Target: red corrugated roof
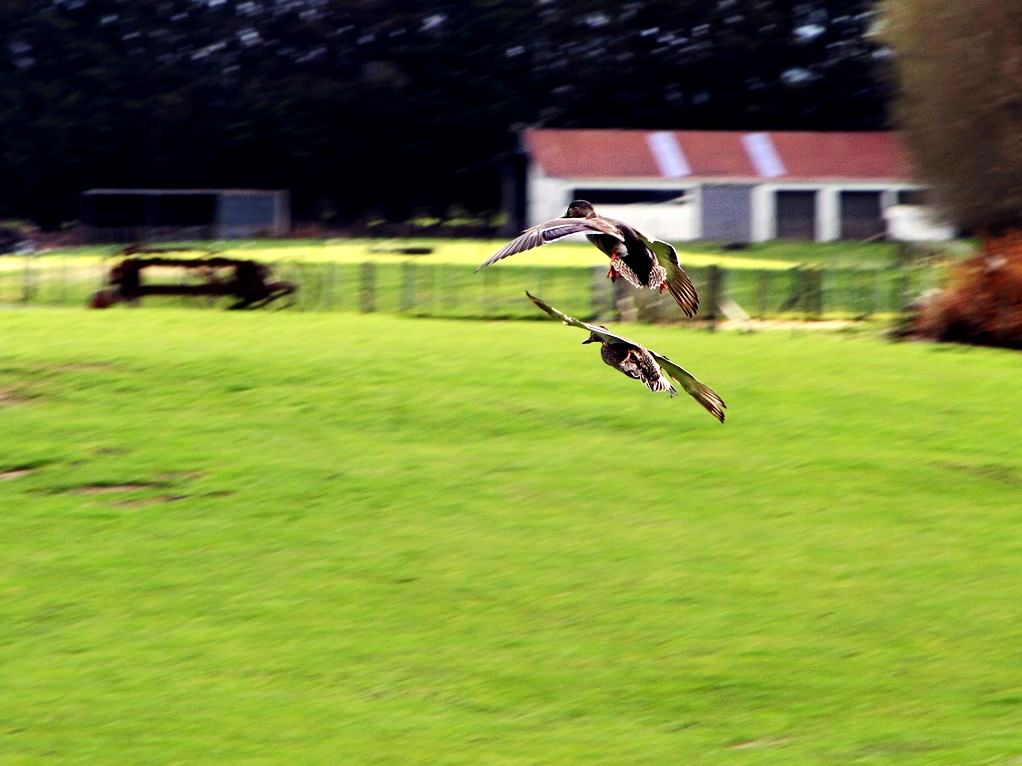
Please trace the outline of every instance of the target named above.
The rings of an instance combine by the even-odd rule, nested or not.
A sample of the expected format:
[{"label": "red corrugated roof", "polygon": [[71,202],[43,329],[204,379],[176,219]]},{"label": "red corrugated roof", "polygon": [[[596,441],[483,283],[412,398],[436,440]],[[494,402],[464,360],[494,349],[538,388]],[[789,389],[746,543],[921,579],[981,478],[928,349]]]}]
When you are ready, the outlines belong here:
[{"label": "red corrugated roof", "polygon": [[[764,134],[772,145],[785,171],[773,180],[807,181],[829,179],[868,180],[910,180],[912,176],[908,159],[894,132],[769,132]],[[547,176],[569,178],[662,178],[660,167],[653,156],[648,139],[653,131],[631,130],[559,130],[533,129],[525,132],[525,148]],[[732,131],[673,131],[672,135],[691,170],[691,177],[757,179],[759,175],[743,139],[749,133]]]},{"label": "red corrugated roof", "polygon": [[908,161],[894,133],[880,132],[774,132],[769,134],[785,164],[789,176],[797,178],[911,178],[911,173]]},{"label": "red corrugated roof", "polygon": [[636,130],[528,130],[525,136],[527,150],[550,177],[660,177],[660,172],[649,150],[645,139],[648,132]]},{"label": "red corrugated roof", "polygon": [[675,131],[674,135],[689,161],[694,176],[733,177],[746,177],[756,175],[755,171],[741,144],[743,133],[727,131]]}]

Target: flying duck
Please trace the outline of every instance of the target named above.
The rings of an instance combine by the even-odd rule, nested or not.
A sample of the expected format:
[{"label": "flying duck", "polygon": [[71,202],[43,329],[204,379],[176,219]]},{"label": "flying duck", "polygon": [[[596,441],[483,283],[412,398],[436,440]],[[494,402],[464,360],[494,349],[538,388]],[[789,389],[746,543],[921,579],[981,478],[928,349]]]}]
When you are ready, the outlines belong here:
[{"label": "flying duck", "polygon": [[714,391],[700,382],[690,373],[667,357],[616,334],[601,326],[588,324],[563,313],[526,291],[526,294],[533,303],[552,317],[561,320],[564,324],[574,326],[589,331],[589,336],[581,343],[586,344],[596,342],[601,343],[601,357],[606,364],[618,370],[629,377],[639,380],[653,392],[668,391],[672,397],[678,393],[667,376],[674,379],[696,401],[722,423],[725,419],[726,404]]},{"label": "flying duck", "polygon": [[535,248],[574,233],[585,233],[588,240],[611,259],[608,277],[613,281],[622,278],[636,287],[670,292],[687,317],[694,317],[698,311],[699,299],[693,284],[679,262],[675,248],[669,243],[652,237],[625,223],[598,215],[591,204],[584,200],[576,200],[570,204],[564,216],[546,221],[526,230],[479,266],[476,271],[512,255]]}]

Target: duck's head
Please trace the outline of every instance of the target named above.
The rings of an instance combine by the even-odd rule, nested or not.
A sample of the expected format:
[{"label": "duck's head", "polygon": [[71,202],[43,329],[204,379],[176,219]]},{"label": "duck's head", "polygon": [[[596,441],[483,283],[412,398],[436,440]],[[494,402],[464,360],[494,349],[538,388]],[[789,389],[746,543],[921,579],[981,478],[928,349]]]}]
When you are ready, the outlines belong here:
[{"label": "duck's head", "polygon": [[601,336],[594,332],[590,332],[590,335],[586,339],[581,342],[583,345],[595,342],[603,344],[604,340]]},{"label": "duck's head", "polygon": [[592,205],[588,201],[582,200],[575,200],[569,204],[564,217],[571,218],[588,218],[595,217],[596,213]]}]

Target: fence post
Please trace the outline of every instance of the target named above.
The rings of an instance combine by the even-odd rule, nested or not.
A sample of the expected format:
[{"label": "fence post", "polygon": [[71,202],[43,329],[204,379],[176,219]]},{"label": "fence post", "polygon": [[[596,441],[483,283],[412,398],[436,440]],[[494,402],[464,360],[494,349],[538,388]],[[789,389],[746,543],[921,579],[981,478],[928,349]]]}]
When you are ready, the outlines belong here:
[{"label": "fence post", "polygon": [[410,261],[405,261],[402,265],[402,289],[401,312],[411,311],[415,307],[416,279],[416,266],[414,262]]},{"label": "fence post", "polygon": [[770,271],[765,269],[758,272],[757,279],[757,317],[761,319],[766,316],[769,299],[769,283]]},{"label": "fence post", "polygon": [[419,310],[429,316],[435,316],[438,311],[438,273],[436,264],[431,264],[424,267],[427,279],[426,296],[421,300],[425,307]]},{"label": "fence post", "polygon": [[327,266],[323,287],[324,297],[323,301],[325,310],[329,310],[333,309],[336,289],[337,269],[337,264],[331,261]]},{"label": "fence post", "polygon": [[634,295],[634,291],[624,279],[619,279],[613,283],[611,288],[614,299],[614,317],[617,321],[626,322],[634,322],[639,320],[639,307]]},{"label": "fence post", "polygon": [[822,269],[811,269],[809,272],[809,283],[812,288],[809,293],[812,297],[812,318],[819,319],[823,316],[824,310],[824,274]]},{"label": "fence post", "polygon": [[459,293],[461,284],[461,272],[457,267],[445,266],[442,265],[437,267],[441,269],[442,281],[442,306],[444,310],[453,313],[457,313],[460,303]]},{"label": "fence post", "polygon": [[881,313],[885,312],[885,308],[886,304],[885,295],[886,279],[888,274],[888,270],[877,270],[875,277],[875,282],[874,286],[875,294],[874,302],[876,307],[876,312]]},{"label": "fence post", "polygon": [[895,270],[894,274],[890,284],[891,288],[889,298],[892,310],[899,316],[904,316],[907,301],[906,300],[909,290],[909,275],[907,267],[903,266]]},{"label": "fence post", "polygon": [[718,264],[712,264],[707,271],[707,293],[702,313],[703,317],[709,321],[709,330],[714,331],[717,325],[719,308],[723,300],[724,272]]},{"label": "fence post", "polygon": [[363,262],[361,266],[360,301],[360,308],[363,313],[369,313],[375,311],[375,279],[376,273],[375,264],[371,262]]},{"label": "fence post", "polygon": [[31,301],[34,291],[32,268],[32,255],[24,255],[24,262],[23,278],[22,291],[22,302],[27,304]]},{"label": "fence post", "polygon": [[861,273],[861,282],[860,282],[862,301],[861,308],[861,319],[867,319],[876,312],[875,301],[875,273],[871,271],[865,271]]},{"label": "fence post", "polygon": [[826,272],[822,269],[814,269],[813,279],[814,289],[814,310],[817,319],[821,319],[825,310],[825,280]]},{"label": "fence post", "polygon": [[804,310],[807,318],[819,319],[822,312],[823,296],[823,272],[815,268],[808,268],[803,270],[804,286],[803,290],[804,302]]},{"label": "fence post", "polygon": [[309,306],[315,306],[315,297],[312,291],[313,280],[310,274],[310,265],[305,263],[295,263],[292,268],[296,274],[291,280],[302,287],[294,294],[295,300],[293,304],[294,310],[301,312],[306,311]]},{"label": "fence post", "polygon": [[496,291],[499,289],[500,275],[500,269],[494,268],[483,270],[483,284],[484,288],[483,301],[483,315],[487,318],[494,318],[497,313]]},{"label": "fence post", "polygon": [[590,302],[593,319],[603,317],[612,311],[613,297],[613,290],[607,288],[611,284],[606,278],[606,272],[603,266],[598,266],[592,268],[590,284]]}]

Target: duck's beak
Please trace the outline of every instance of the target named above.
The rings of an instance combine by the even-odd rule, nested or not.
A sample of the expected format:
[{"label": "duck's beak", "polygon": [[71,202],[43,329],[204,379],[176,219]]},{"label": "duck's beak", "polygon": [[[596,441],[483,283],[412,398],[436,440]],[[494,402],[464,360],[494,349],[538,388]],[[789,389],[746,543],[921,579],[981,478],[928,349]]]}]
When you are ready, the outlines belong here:
[{"label": "duck's beak", "polygon": [[594,337],[590,336],[581,342],[582,345],[589,344],[595,341]]}]

